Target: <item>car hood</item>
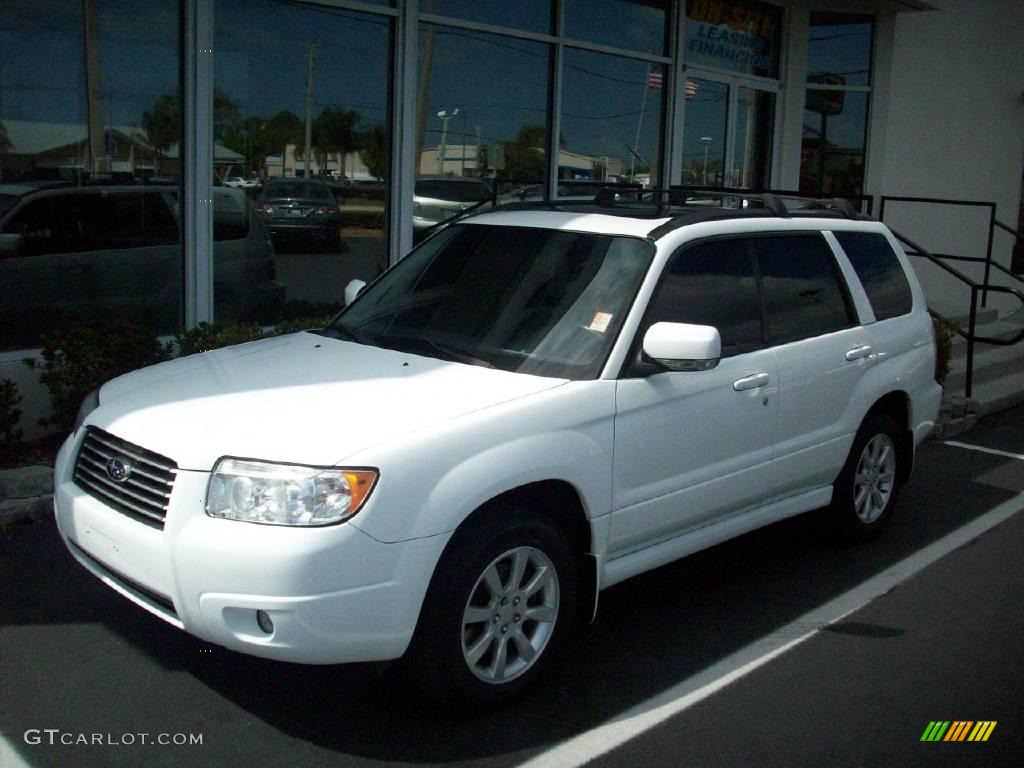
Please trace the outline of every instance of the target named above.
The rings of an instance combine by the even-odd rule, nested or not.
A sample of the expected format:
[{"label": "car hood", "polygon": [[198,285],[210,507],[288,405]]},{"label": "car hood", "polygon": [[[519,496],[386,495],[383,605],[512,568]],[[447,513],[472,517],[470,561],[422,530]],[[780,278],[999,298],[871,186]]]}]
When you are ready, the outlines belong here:
[{"label": "car hood", "polygon": [[226,455],[323,466],[335,464],[356,452],[441,422],[564,384],[566,380],[511,373],[333,339],[309,333],[299,333],[184,357],[121,376],[104,385],[100,393],[101,405],[85,420],[126,440],[175,460],[182,469],[210,470],[218,458]]}]

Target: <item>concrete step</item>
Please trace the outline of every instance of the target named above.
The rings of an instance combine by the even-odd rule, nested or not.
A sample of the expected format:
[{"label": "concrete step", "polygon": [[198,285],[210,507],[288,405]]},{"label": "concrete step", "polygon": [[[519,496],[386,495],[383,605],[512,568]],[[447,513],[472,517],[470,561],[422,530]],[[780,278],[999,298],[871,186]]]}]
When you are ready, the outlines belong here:
[{"label": "concrete step", "polygon": [[[968,328],[969,320],[969,311],[947,307],[941,304],[929,301],[929,307],[955,326],[964,329]],[[983,309],[979,307],[976,317],[976,324],[980,325],[998,321],[998,311],[993,308],[989,308]]]},{"label": "concrete step", "polygon": [[[985,351],[981,356],[976,352],[974,362],[973,382],[975,386],[1003,378],[1008,378],[1017,382],[1017,386],[1024,390],[1024,347],[999,347]],[[963,390],[966,374],[966,356],[951,360],[950,369],[945,385],[949,389]]]},{"label": "concrete step", "polygon": [[[1024,402],[1024,342],[1008,346],[1002,346],[980,343],[975,343],[971,400],[976,401],[979,415],[990,413]],[[950,371],[944,384],[945,391],[952,395],[965,395],[967,344],[962,339],[955,343],[951,352]],[[978,329],[979,334],[994,335],[1004,333],[1011,336],[1019,331],[1021,325],[996,321]],[[1005,324],[1009,328],[999,328]]]}]

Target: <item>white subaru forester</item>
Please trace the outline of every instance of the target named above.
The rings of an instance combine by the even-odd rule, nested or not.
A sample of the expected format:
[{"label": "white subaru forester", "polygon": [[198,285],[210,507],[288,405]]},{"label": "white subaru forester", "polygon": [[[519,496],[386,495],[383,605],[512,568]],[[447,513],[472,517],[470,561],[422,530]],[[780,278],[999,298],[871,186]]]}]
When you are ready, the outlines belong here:
[{"label": "white subaru forester", "polygon": [[922,292],[904,253],[885,226],[841,213],[695,205],[676,208],[571,204],[475,215],[439,231],[361,293],[327,328],[185,357],[116,378],[88,398],[56,464],[56,510],[60,531],[76,559],[106,584],[151,613],[207,641],[257,656],[316,664],[408,658],[434,689],[465,701],[493,701],[519,692],[550,663],[577,620],[591,618],[600,589],[742,533],[809,510],[827,507],[837,530],[861,539],[885,526],[919,444],[933,428],[940,401],[932,326]]}]

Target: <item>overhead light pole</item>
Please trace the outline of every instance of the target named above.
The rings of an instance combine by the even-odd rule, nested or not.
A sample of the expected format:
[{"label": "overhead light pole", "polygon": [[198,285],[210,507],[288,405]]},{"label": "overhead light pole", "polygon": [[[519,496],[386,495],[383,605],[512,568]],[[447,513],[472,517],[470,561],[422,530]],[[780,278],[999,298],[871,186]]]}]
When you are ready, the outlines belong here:
[{"label": "overhead light pole", "polygon": [[438,163],[438,175],[444,175],[444,163],[445,157],[448,121],[452,118],[458,115],[460,109],[456,108],[450,111],[446,110],[441,110],[436,113],[437,117],[441,119],[443,124],[441,142]]},{"label": "overhead light pole", "polygon": [[707,186],[707,170],[709,146],[713,139],[711,136],[704,136],[699,139],[704,145],[703,179],[704,186]]}]

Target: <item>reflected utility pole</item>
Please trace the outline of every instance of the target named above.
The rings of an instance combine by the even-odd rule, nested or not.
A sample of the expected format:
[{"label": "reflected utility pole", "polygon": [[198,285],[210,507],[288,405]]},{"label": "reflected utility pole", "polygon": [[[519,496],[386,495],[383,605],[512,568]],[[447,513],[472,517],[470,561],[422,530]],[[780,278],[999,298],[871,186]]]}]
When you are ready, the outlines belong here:
[{"label": "reflected utility pole", "polygon": [[304,174],[305,179],[309,177],[309,157],[311,149],[312,100],[315,52],[320,43],[306,43],[307,53],[307,78],[304,146],[303,152]]},{"label": "reflected utility pole", "polygon": [[88,123],[87,127],[89,152],[91,166],[91,177],[99,176],[101,159],[106,156],[101,101],[101,75],[99,46],[98,23],[95,0],[82,0],[84,31],[85,77]]}]

